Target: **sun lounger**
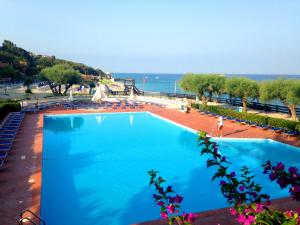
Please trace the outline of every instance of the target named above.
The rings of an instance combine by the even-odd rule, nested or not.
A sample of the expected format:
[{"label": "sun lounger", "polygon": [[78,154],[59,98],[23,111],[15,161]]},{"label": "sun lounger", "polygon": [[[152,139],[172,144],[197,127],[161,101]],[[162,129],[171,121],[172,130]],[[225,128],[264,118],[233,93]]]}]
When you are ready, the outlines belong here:
[{"label": "sun lounger", "polygon": [[284,135],[289,139],[291,137],[297,137],[295,136],[300,135],[295,131],[284,131],[283,134]]},{"label": "sun lounger", "polygon": [[281,133],[283,132],[283,129],[282,128],[274,127],[270,127],[269,130],[270,132]]},{"label": "sun lounger", "polygon": [[5,131],[16,131],[19,129],[17,128],[5,127],[1,127],[0,130]]},{"label": "sun lounger", "polygon": [[9,126],[5,125],[2,127],[0,128],[4,130],[6,129],[10,130],[8,129],[15,129],[16,130],[20,127],[18,126]]},{"label": "sun lounger", "polygon": [[11,145],[0,145],[0,151],[10,151],[11,149]]},{"label": "sun lounger", "polygon": [[9,119],[4,122],[6,123],[19,123],[19,125],[22,121],[22,119],[14,120],[16,119]]},{"label": "sun lounger", "polygon": [[15,137],[15,135],[7,134],[0,134],[0,139],[14,139]]},{"label": "sun lounger", "polygon": [[12,140],[4,140],[0,139],[0,145],[12,145]]},{"label": "sun lounger", "polygon": [[15,122],[13,123],[19,122],[19,123],[24,119],[22,118],[8,118],[4,121],[5,123],[10,122]]},{"label": "sun lounger", "polygon": [[3,151],[1,152],[0,150],[0,160],[4,160],[7,156],[8,155],[7,151]]},{"label": "sun lounger", "polygon": [[30,113],[35,113],[39,110],[36,108],[26,108],[22,110],[25,112]]},{"label": "sun lounger", "polygon": [[15,135],[16,135],[16,132],[14,131],[9,131],[1,130],[0,128],[0,135],[4,134]]},{"label": "sun lounger", "polygon": [[6,118],[9,119],[20,119],[24,118],[24,115],[23,114],[17,115],[11,114]]},{"label": "sun lounger", "polygon": [[268,130],[269,127],[266,125],[260,124],[259,123],[256,127],[263,130]]},{"label": "sun lounger", "polygon": [[5,122],[4,125],[9,126],[19,126],[20,124],[20,122],[15,122],[7,121],[9,122]]},{"label": "sun lounger", "polygon": [[10,115],[23,115],[23,113],[21,112],[11,112]]},{"label": "sun lounger", "polygon": [[24,118],[24,114],[17,115],[9,114],[7,118],[10,119],[20,119]]}]

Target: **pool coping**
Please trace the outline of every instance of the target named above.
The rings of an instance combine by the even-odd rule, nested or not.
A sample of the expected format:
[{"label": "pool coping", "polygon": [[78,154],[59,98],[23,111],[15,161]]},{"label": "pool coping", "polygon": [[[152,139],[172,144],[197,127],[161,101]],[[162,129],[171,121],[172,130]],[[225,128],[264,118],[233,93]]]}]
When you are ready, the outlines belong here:
[{"label": "pool coping", "polygon": [[[211,126],[215,123],[215,119],[202,115],[194,110],[189,114],[186,114],[173,109],[162,108],[155,106],[151,106],[145,105],[145,109],[127,110],[118,111],[118,110],[97,111],[79,110],[67,110],[60,108],[53,108],[34,114],[28,114],[25,116],[25,120],[21,130],[17,135],[17,140],[30,139],[32,144],[30,146],[26,146],[22,143],[16,144],[13,145],[13,151],[16,156],[10,156],[10,164],[14,164],[15,167],[20,166],[19,155],[25,153],[25,149],[29,149],[31,154],[38,154],[42,152],[43,134],[43,129],[44,115],[52,115],[89,114],[122,113],[126,113],[147,112],[184,128],[186,128],[192,132],[198,132],[196,131],[200,126],[202,130],[206,130],[208,134]],[[32,165],[36,167],[36,172],[32,172],[31,177],[36,181],[32,184],[30,184],[30,188],[33,192],[32,197],[31,197],[25,201],[29,204],[25,207],[30,209],[39,214],[41,204],[40,200],[41,194],[41,170],[41,159],[39,156]],[[249,128],[249,130],[255,132],[255,135],[249,135],[243,131],[237,134],[233,133],[225,134],[230,136],[235,135],[235,137],[224,137],[223,139],[244,140],[239,137],[245,138],[243,137],[246,135],[250,136],[249,140],[255,140],[254,136],[270,136],[276,140],[268,138],[258,138],[261,140],[268,140],[277,142],[281,144],[286,144],[293,146],[298,150],[300,146],[300,139],[294,138],[287,143],[286,139],[280,137],[277,141],[278,134],[271,135],[265,131],[261,131],[254,128]],[[19,218],[19,211],[14,211],[9,214],[3,214],[0,209],[0,224],[12,224],[16,223],[16,218]],[[8,184],[14,187],[14,181],[12,180],[22,179],[26,182],[27,177],[20,177],[16,169],[12,171],[2,171],[8,173],[8,177],[2,174],[3,179],[8,179]],[[274,201],[280,201],[279,207],[288,206],[294,202],[290,197],[273,200]],[[234,124],[232,125],[228,124],[228,128],[232,127],[236,129],[244,126]],[[3,200],[7,205],[7,201],[12,201],[7,197],[10,195],[3,195]],[[218,220],[214,220],[219,222],[209,223],[201,222],[202,225],[208,225],[220,223],[222,222]],[[205,215],[215,213],[210,211],[200,212],[200,215]],[[19,186],[18,189],[22,189],[24,193],[27,191],[27,187]],[[218,218],[221,213],[217,209],[218,212],[214,214],[214,217]],[[34,134],[30,133],[33,129],[37,131]],[[228,207],[225,211],[225,218],[227,215]],[[205,121],[205,124],[201,123],[201,119]],[[232,224],[225,220],[227,222],[221,224]],[[232,220],[232,217],[226,219]],[[149,223],[152,224],[159,224],[157,223]]]}]

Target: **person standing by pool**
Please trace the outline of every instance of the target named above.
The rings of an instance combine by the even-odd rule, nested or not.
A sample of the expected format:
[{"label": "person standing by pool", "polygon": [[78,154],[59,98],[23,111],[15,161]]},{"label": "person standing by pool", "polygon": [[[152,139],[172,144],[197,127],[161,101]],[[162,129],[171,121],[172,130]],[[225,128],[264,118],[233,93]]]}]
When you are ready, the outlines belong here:
[{"label": "person standing by pool", "polygon": [[224,123],[223,118],[224,117],[220,116],[218,118],[218,132],[217,136],[219,137],[223,137],[223,129]]}]

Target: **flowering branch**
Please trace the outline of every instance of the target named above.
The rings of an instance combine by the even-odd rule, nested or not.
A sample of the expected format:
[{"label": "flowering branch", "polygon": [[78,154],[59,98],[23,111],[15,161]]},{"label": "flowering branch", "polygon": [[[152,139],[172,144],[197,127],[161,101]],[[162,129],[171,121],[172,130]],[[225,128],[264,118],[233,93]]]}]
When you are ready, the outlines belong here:
[{"label": "flowering branch", "polygon": [[282,189],[283,189],[290,186],[289,191],[294,200],[300,201],[300,174],[298,173],[298,169],[295,167],[289,167],[288,170],[285,170],[285,165],[279,161],[276,165],[272,165],[270,161],[268,161],[263,165],[264,169],[264,174],[268,174],[271,181],[276,181]]},{"label": "flowering branch", "polygon": [[195,214],[191,213],[187,213],[183,212],[181,216],[180,213],[181,207],[180,205],[183,199],[183,197],[176,194],[175,193],[172,187],[173,186],[168,186],[165,188],[161,185],[166,182],[165,181],[162,177],[158,176],[157,177],[158,172],[153,170],[152,170],[147,173],[150,175],[150,185],[154,185],[157,192],[157,194],[153,194],[153,197],[157,205],[161,207],[160,210],[160,214],[162,218],[167,219],[168,219],[169,225],[171,225],[175,223],[175,222],[179,225],[191,225],[195,220],[197,216]]},{"label": "flowering branch", "polygon": [[[199,131],[198,145],[202,147],[201,155],[207,154],[211,156],[207,161],[207,167],[216,167],[217,170],[211,180],[220,179],[220,188],[223,195],[227,200],[228,204],[235,207],[230,209],[231,214],[236,216],[237,222],[243,225],[269,225],[273,224],[292,225],[300,225],[300,218],[298,213],[294,211],[287,211],[271,210],[266,206],[271,204],[269,195],[261,193],[262,187],[254,182],[254,177],[248,167],[244,166],[239,170],[239,178],[235,171],[230,171],[229,167],[232,163],[228,161],[226,157],[221,155],[215,142],[212,142],[205,132]],[[157,176],[158,172],[152,170],[148,172],[150,176],[150,185],[154,185],[158,193],[153,195],[156,203],[161,207],[160,212],[161,218],[168,219],[169,225],[176,223],[179,225],[190,225],[195,221],[196,217],[192,212],[187,214],[183,212],[180,216],[181,204],[183,198],[174,192],[171,186],[163,187],[162,185],[165,181],[162,177]],[[290,193],[295,200],[300,201],[300,175],[296,167],[290,167],[287,171],[282,163],[277,163],[274,167],[269,160],[263,165],[265,174],[268,174],[271,181],[276,181],[282,189],[288,187]],[[266,203],[262,204],[263,200]]]},{"label": "flowering branch", "polygon": [[269,201],[270,196],[266,194],[261,194],[262,187],[254,182],[254,177],[249,169],[245,166],[240,169],[241,175],[241,179],[238,179],[235,171],[229,171],[229,165],[232,163],[228,161],[226,157],[221,155],[215,142],[212,142],[205,132],[200,131],[198,140],[199,146],[203,146],[201,151],[201,155],[208,154],[212,157],[207,160],[207,167],[217,166],[217,171],[212,178],[212,180],[219,178],[221,179],[220,183],[222,195],[227,199],[227,203],[236,207],[241,205],[245,203],[249,204],[254,203],[259,203],[263,201]]}]

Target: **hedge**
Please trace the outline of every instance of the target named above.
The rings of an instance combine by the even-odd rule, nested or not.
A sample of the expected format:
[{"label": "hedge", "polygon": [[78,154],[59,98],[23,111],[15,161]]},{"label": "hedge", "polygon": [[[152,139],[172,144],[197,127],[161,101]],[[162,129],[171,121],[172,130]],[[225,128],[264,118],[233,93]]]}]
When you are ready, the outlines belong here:
[{"label": "hedge", "polygon": [[1,121],[5,118],[8,113],[13,112],[19,111],[21,110],[21,106],[19,102],[15,101],[7,100],[3,101],[0,101],[0,121]]},{"label": "hedge", "polygon": [[198,104],[193,104],[191,107],[200,109],[200,110],[218,114],[223,116],[230,117],[237,119],[244,120],[251,122],[253,122],[260,125],[265,125],[271,127],[276,127],[285,129],[291,131],[300,131],[300,124],[299,122],[282,119],[265,116],[255,114],[251,113],[242,112],[238,112],[231,109],[226,108],[219,106],[205,106]]}]

